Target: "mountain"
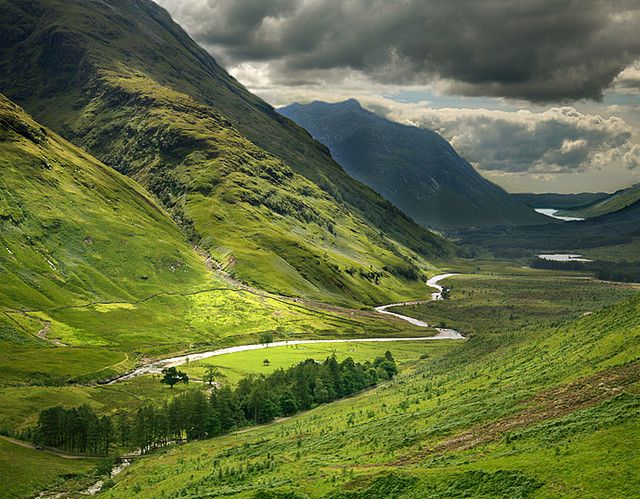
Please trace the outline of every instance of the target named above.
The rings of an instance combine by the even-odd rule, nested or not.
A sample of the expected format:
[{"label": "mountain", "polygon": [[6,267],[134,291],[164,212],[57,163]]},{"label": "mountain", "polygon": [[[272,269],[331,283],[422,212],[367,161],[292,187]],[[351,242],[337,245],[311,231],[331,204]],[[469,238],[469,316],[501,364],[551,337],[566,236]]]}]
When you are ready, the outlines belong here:
[{"label": "mountain", "polygon": [[338,103],[313,102],[305,105],[296,103],[280,109],[280,113],[290,118],[308,130],[312,136],[327,146],[336,160],[351,175],[381,194],[417,222],[423,225],[441,228],[514,224],[542,223],[542,217],[499,187],[482,177],[467,161],[460,157],[448,142],[435,132],[390,121],[362,108],[356,100],[352,99]]},{"label": "mountain", "polygon": [[592,193],[586,192],[584,193],[569,194],[549,193],[512,193],[512,196],[529,206],[533,208],[550,208],[562,210],[567,210],[586,206],[603,200],[611,196],[604,192]]},{"label": "mountain", "polygon": [[189,285],[206,282],[207,270],[204,263],[166,212],[135,182],[113,170],[36,122],[18,106],[0,94],[0,252],[1,273],[0,301],[4,307],[28,309],[56,306],[69,306],[92,301],[114,301],[135,299],[160,290],[179,292]]},{"label": "mountain", "polygon": [[[14,408],[22,395],[34,402],[44,386],[69,386],[71,392],[57,391],[55,397],[77,398],[77,382],[105,379],[133,368],[141,359],[208,346],[256,342],[263,331],[279,337],[326,335],[393,335],[405,327],[348,311],[319,311],[299,303],[241,287],[208,268],[205,259],[191,245],[185,235],[155,199],[137,183],[104,164],[32,119],[25,111],[0,94],[0,400]],[[18,423],[0,410],[0,429]],[[46,392],[40,400],[51,403]]]},{"label": "mountain", "polygon": [[636,184],[628,188],[619,190],[603,199],[595,201],[586,205],[572,209],[565,210],[561,214],[567,214],[567,216],[572,216],[586,218],[592,218],[601,216],[621,210],[629,207],[640,201],[640,184]]},{"label": "mountain", "polygon": [[438,259],[445,258],[453,252],[452,244],[420,227],[371,190],[350,178],[322,145],[314,141],[309,134],[242,87],[172,21],[167,12],[149,0],[36,0],[30,1],[0,0],[3,13],[0,61],[0,87],[12,99],[25,107],[35,118],[106,163],[141,183],[160,201],[193,243],[197,243],[220,265],[245,282],[275,292],[349,303],[373,303],[424,292],[421,275]]}]

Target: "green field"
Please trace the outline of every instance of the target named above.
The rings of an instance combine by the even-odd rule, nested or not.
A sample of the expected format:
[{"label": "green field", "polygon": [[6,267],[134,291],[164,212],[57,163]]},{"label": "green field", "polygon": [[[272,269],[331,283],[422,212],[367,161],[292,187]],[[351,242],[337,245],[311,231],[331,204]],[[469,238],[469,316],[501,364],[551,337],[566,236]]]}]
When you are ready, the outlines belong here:
[{"label": "green field", "polygon": [[[624,308],[611,304],[637,294],[636,288],[558,275],[554,273],[512,269],[507,273],[457,275],[444,283],[451,288],[449,300],[402,308],[403,312],[465,331],[469,340],[457,342],[340,343],[276,347],[215,357],[180,367],[195,379],[201,378],[209,365],[217,366],[225,376],[216,381],[233,384],[248,374],[266,374],[310,358],[321,360],[334,353],[340,359],[350,355],[357,361],[371,360],[389,348],[401,367],[399,378],[370,392],[323,406],[279,424],[246,430],[242,433],[159,452],[132,467],[110,493],[127,497],[139,489],[140,494],[176,494],[190,482],[185,492],[193,496],[195,490],[252,497],[261,488],[287,489],[301,480],[307,485],[296,490],[314,497],[337,490],[393,490],[406,482],[434,489],[463,487],[465,475],[475,484],[479,475],[490,484],[497,480],[508,493],[544,483],[541,491],[578,478],[548,471],[542,474],[535,461],[558,460],[555,449],[549,458],[547,439],[558,423],[554,415],[542,417],[534,411],[522,437],[492,437],[472,448],[436,453],[427,462],[415,457],[425,447],[441,445],[443,440],[502,420],[517,419],[537,397],[548,405],[548,393],[564,393],[560,386],[637,359],[637,329],[625,329],[637,315],[637,299]],[[0,413],[7,429],[27,428],[40,410],[54,405],[75,406],[88,402],[98,413],[110,414],[122,408],[132,411],[141,406],[189,391],[209,388],[198,382],[169,389],[154,374],[110,386],[6,386],[0,389]],[[586,400],[583,415],[562,407],[557,411],[571,428],[580,427],[576,438],[560,445],[561,459],[583,460],[579,448],[591,445],[586,437],[614,441],[622,432],[637,431],[622,415],[634,413],[636,401],[627,397],[635,382],[626,381],[622,392],[613,392],[613,400]],[[242,467],[265,460],[267,454],[279,464],[270,473],[258,472],[258,479]],[[587,429],[603,417],[616,422],[622,417],[625,428],[615,427],[592,436]],[[212,483],[208,478],[213,461],[227,476]],[[614,327],[605,330],[600,324],[613,318]],[[60,475],[50,474],[52,487]],[[26,478],[23,487],[36,487]],[[509,268],[493,264],[493,271]],[[363,332],[378,336],[365,327]],[[297,456],[305,456],[303,466]]]},{"label": "green field", "polygon": [[640,431],[637,415],[640,404],[640,300],[637,296],[581,317],[545,325],[541,316],[537,327],[500,335],[479,332],[456,348],[437,352],[405,370],[397,379],[375,390],[316,409],[283,422],[224,437],[171,449],[139,462],[124,473],[105,497],[228,495],[240,497],[280,497],[287,492],[292,497],[416,497],[531,497],[631,497],[640,492],[637,474],[638,457],[633,448]]},{"label": "green field", "polygon": [[0,497],[11,498],[34,497],[42,490],[59,485],[64,491],[65,482],[75,478],[90,475],[98,461],[94,459],[68,459],[45,452],[22,447],[0,438],[0,465],[3,471],[0,481]]},{"label": "green field", "polygon": [[[179,369],[188,373],[191,378],[202,379],[208,367],[213,366],[219,368],[224,377],[220,379],[221,382],[234,384],[241,378],[254,374],[269,374],[280,368],[284,369],[310,358],[320,362],[333,355],[340,361],[347,357],[352,357],[357,362],[369,361],[383,355],[386,350],[391,351],[396,361],[400,367],[415,362],[422,356],[433,356],[457,347],[453,342],[431,341],[403,342],[338,343],[296,345],[280,347],[270,347],[266,349],[242,352],[215,357],[192,363]],[[269,359],[269,365],[264,366],[264,359]]]},{"label": "green field", "polygon": [[[640,286],[594,279],[633,280],[640,269],[639,186],[610,196],[536,196],[530,199],[559,199],[596,217],[580,223],[482,227],[461,219],[447,238],[415,222],[379,194],[348,175],[320,142],[242,86],[152,0],[0,0],[0,284],[0,496],[48,499],[83,497],[87,487],[105,478],[104,498],[239,497],[249,499],[355,498],[640,497]],[[307,344],[228,354],[181,365],[193,382],[171,386],[155,373],[108,385],[133,370],[165,358],[272,340],[428,337],[439,327],[456,328],[465,340]],[[597,261],[573,271],[533,269],[536,253],[576,250]],[[374,306],[416,300],[395,310],[433,325],[423,328],[375,311]],[[428,278],[447,271],[461,274],[446,280],[445,301],[429,301]],[[117,458],[132,458],[132,465],[110,480],[107,473]],[[216,366],[218,390],[203,381],[209,367]],[[454,156],[447,142],[439,142],[443,158]]]}]

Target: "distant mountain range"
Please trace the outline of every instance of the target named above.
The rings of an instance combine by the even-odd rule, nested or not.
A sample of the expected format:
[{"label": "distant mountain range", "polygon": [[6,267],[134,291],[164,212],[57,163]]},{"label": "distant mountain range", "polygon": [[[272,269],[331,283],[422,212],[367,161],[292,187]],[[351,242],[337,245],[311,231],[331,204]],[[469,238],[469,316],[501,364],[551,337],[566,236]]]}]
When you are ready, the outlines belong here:
[{"label": "distant mountain range", "polygon": [[603,261],[610,258],[632,261],[640,260],[638,250],[640,238],[640,199],[638,185],[614,194],[588,208],[573,210],[566,210],[558,213],[563,216],[585,217],[585,220],[561,223],[530,226],[485,228],[477,230],[462,230],[458,235],[465,244],[478,245],[490,250],[499,256],[532,256],[538,251],[567,251],[571,252],[602,248],[617,248],[614,255],[607,250],[603,255]]},{"label": "distant mountain range", "polygon": [[513,224],[518,225],[548,222],[529,207],[480,175],[445,139],[435,132],[394,122],[383,118],[363,108],[355,99],[337,103],[314,102],[305,105],[296,103],[279,109],[280,113],[307,129],[313,137],[328,147],[335,160],[343,166],[348,173],[381,194],[417,222],[425,226],[443,228]]}]

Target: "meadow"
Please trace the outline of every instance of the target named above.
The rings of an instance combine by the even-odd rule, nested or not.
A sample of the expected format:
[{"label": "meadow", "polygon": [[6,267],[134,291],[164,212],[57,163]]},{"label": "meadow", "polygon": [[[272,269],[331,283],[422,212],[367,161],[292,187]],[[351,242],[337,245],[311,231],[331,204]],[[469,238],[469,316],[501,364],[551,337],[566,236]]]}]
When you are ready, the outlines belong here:
[{"label": "meadow", "polygon": [[423,320],[430,324],[458,329],[468,336],[482,334],[485,340],[492,335],[511,334],[522,329],[557,325],[568,319],[579,317],[634,295],[640,288],[635,285],[608,283],[591,279],[585,274],[563,271],[543,271],[503,267],[493,272],[458,275],[440,283],[451,288],[447,300],[399,307],[390,310]]},{"label": "meadow", "polygon": [[[330,493],[337,497],[410,497],[417,490],[430,491],[431,497],[450,497],[460,494],[479,496],[497,490],[504,497],[569,493],[599,494],[615,481],[618,493],[625,493],[637,486],[634,480],[620,480],[632,471],[635,460],[622,437],[639,433],[632,415],[638,411],[638,306],[636,287],[603,283],[548,271],[512,270],[507,273],[460,275],[443,282],[452,288],[447,301],[402,308],[402,312],[462,329],[469,337],[463,342],[421,342],[330,344],[277,347],[216,357],[180,367],[198,380],[212,364],[225,375],[216,381],[233,384],[248,374],[266,374],[310,358],[321,361],[329,355],[365,360],[390,349],[401,369],[397,378],[365,393],[341,400],[274,424],[246,429],[231,435],[159,451],[128,468],[104,494],[113,497],[175,497],[207,494],[246,497],[319,497]],[[177,384],[173,390],[159,383],[158,376],[145,376],[111,386],[31,387],[31,394],[16,387],[0,393],[6,402],[14,401],[11,413],[4,415],[12,425],[27,427],[40,409],[57,404],[72,406],[87,402],[99,413],[112,413],[125,404],[128,410],[190,390],[209,389],[206,383]],[[591,462],[594,444],[607,445],[610,452],[600,460],[608,478],[596,484],[588,478],[599,472]]]},{"label": "meadow", "polygon": [[[178,384],[172,389],[160,383],[160,375],[140,377],[114,385],[46,387],[7,387],[0,389],[0,404],[5,433],[24,431],[35,423],[39,411],[54,406],[76,407],[87,403],[97,414],[113,414],[124,408],[131,413],[146,405],[159,403],[193,390],[209,390],[208,384],[193,382],[188,385]],[[455,347],[452,343],[436,342],[399,342],[395,343],[369,343],[302,345],[298,348],[288,347],[275,347],[260,351],[235,353],[215,358],[215,365],[219,365],[225,377],[219,382],[234,384],[242,377],[251,374],[267,374],[278,368],[286,368],[310,358],[320,361],[334,354],[339,362],[350,356],[357,362],[381,356],[388,350],[392,352],[397,361],[400,370],[405,370],[421,357],[434,355]],[[93,481],[93,471],[98,461],[92,458],[68,460],[45,452],[28,449],[0,440],[0,462],[14,462],[8,469],[14,470],[12,487],[6,490],[6,497],[20,497],[36,493],[43,489],[70,490],[86,488]],[[183,370],[195,375],[202,374],[209,363],[199,362],[187,365]],[[267,368],[262,361],[266,355],[273,361]],[[27,471],[37,466],[40,472],[34,476]],[[126,448],[117,452],[127,452]]]},{"label": "meadow", "polygon": [[[640,405],[640,298],[636,295],[617,304],[603,286],[604,296],[570,287],[573,291],[557,298],[566,305],[579,296],[570,318],[536,316],[529,327],[496,334],[487,322],[466,341],[449,350],[435,351],[404,369],[396,379],[364,394],[323,406],[288,420],[209,441],[184,445],[136,463],[119,477],[115,485],[104,493],[105,497],[167,497],[223,495],[238,497],[558,497],[630,497],[640,493],[640,482],[635,471],[640,463],[632,445],[640,433],[637,416]],[[452,278],[452,296],[457,292]]]},{"label": "meadow", "polygon": [[[222,376],[217,380],[224,383],[236,384],[239,380],[249,375],[268,375],[279,369],[285,369],[297,363],[310,359],[320,362],[334,354],[339,361],[347,357],[352,357],[355,362],[363,362],[383,355],[386,350],[391,351],[397,363],[401,368],[408,364],[414,363],[422,356],[433,355],[437,352],[446,351],[457,347],[451,342],[429,341],[403,342],[367,343],[334,343],[299,345],[280,347],[272,347],[262,350],[242,352],[210,358],[202,361],[190,363],[180,369],[188,374],[190,378],[202,380],[210,366],[217,368]],[[269,361],[268,365],[264,364],[265,359]]]},{"label": "meadow", "polygon": [[32,497],[42,490],[54,486],[64,487],[65,482],[81,476],[91,475],[98,462],[94,459],[69,459],[29,448],[25,448],[0,438],[0,462],[3,477],[9,477],[9,480],[0,480],[0,497],[7,498]]}]

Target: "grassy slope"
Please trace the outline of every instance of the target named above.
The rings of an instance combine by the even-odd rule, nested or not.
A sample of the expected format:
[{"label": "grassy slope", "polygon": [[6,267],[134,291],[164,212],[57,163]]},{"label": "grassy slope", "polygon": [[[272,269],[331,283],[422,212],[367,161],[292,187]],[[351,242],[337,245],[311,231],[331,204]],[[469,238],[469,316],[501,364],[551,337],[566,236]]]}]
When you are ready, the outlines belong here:
[{"label": "grassy slope", "polygon": [[402,334],[406,326],[375,320],[364,315],[313,309],[296,303],[244,290],[212,274],[165,212],[133,181],[112,170],[33,121],[26,113],[3,97],[0,101],[0,157],[2,201],[0,207],[0,268],[3,274],[0,289],[0,342],[2,346],[0,384],[60,385],[70,380],[96,379],[129,369],[143,356],[156,356],[207,346],[256,341],[261,331],[272,331],[276,337],[303,335],[308,336],[384,334]]},{"label": "grassy slope", "polygon": [[605,199],[588,205],[587,206],[563,211],[561,214],[569,216],[573,216],[585,218],[593,218],[612,213],[632,205],[640,200],[640,183],[626,189],[619,190]]},{"label": "grassy slope", "polygon": [[[483,323],[472,339],[448,352],[434,352],[389,384],[362,395],[322,407],[279,424],[202,443],[189,444],[141,461],[123,474],[115,488],[106,493],[105,497],[220,494],[254,498],[257,491],[286,491],[318,497],[333,492],[338,497],[457,497],[464,494],[475,497],[558,497],[630,497],[640,492],[637,474],[638,458],[634,453],[640,434],[640,299],[636,293],[630,300],[594,310],[615,300],[616,296],[599,295],[569,286],[559,298],[563,306],[575,302],[570,314],[594,312],[567,322],[541,319],[534,314],[531,324],[518,330],[504,327],[509,319]],[[542,284],[516,279],[507,295],[528,297],[528,302],[541,302]],[[471,283],[461,291],[465,298],[473,290],[469,300],[481,305],[487,287],[483,282]],[[469,321],[483,311],[458,309]],[[454,303],[462,299],[453,280]],[[269,461],[269,469],[252,467]]]},{"label": "grassy slope", "polygon": [[55,486],[64,486],[64,483],[74,477],[87,474],[98,464],[96,459],[69,459],[27,448],[0,439],[0,465],[3,471],[0,481],[0,496],[4,498],[14,498],[35,497],[43,488]]},{"label": "grassy slope", "polygon": [[26,9],[18,2],[4,0],[0,3],[7,13],[7,47],[0,62],[6,76],[1,83],[8,93],[43,121],[112,166],[136,178],[162,201],[185,231],[217,260],[246,282],[289,295],[303,295],[345,303],[376,303],[415,293],[421,283],[415,278],[429,269],[431,261],[450,253],[452,245],[416,225],[370,190],[351,179],[308,134],[241,87],[151,1],[84,2],[39,0]]},{"label": "grassy slope", "polygon": [[[177,293],[211,284],[208,270],[169,217],[131,180],[115,172],[33,121],[18,107],[0,96],[0,166],[2,170],[0,208],[1,241],[0,264],[2,269],[0,339],[3,345],[3,375],[20,376],[11,360],[12,355],[33,355],[41,363],[58,361],[72,369],[101,357],[107,363],[115,360],[113,354],[94,348],[110,343],[115,324],[72,323],[52,310],[97,301],[131,302],[160,291]],[[80,348],[74,353],[77,364],[68,363],[67,357],[49,341],[57,337]],[[52,322],[44,339],[36,335],[46,325],[46,320]]]},{"label": "grassy slope", "polygon": [[[188,386],[180,384],[171,389],[159,383],[157,376],[145,376],[113,386],[75,387],[36,387],[27,389],[23,387],[0,391],[0,413],[4,420],[19,428],[33,424],[38,410],[57,404],[75,406],[87,403],[100,413],[108,413],[124,407],[133,412],[141,405],[175,396],[188,390],[200,390],[202,385],[193,382]],[[310,357],[320,361],[334,353],[340,362],[349,355],[357,361],[370,360],[391,350],[400,367],[415,361],[420,355],[431,355],[454,347],[452,343],[402,342],[398,343],[369,343],[318,345],[302,345],[297,348],[289,347],[274,347],[265,352],[245,352],[223,356],[215,359],[228,376],[222,382],[235,383],[241,376],[270,372],[279,367],[287,368]],[[71,460],[59,458],[48,453],[25,449],[0,439],[0,462],[12,479],[11,485],[0,480],[0,497],[22,497],[34,495],[42,490],[56,490],[83,489],[93,482],[84,474],[95,465],[95,459]],[[202,374],[205,362],[191,364],[187,368],[189,374]],[[261,363],[265,355],[271,359],[272,365],[267,368]],[[67,477],[66,484],[60,477]],[[29,473],[36,468],[38,473]],[[77,479],[68,482],[72,476]]]}]

